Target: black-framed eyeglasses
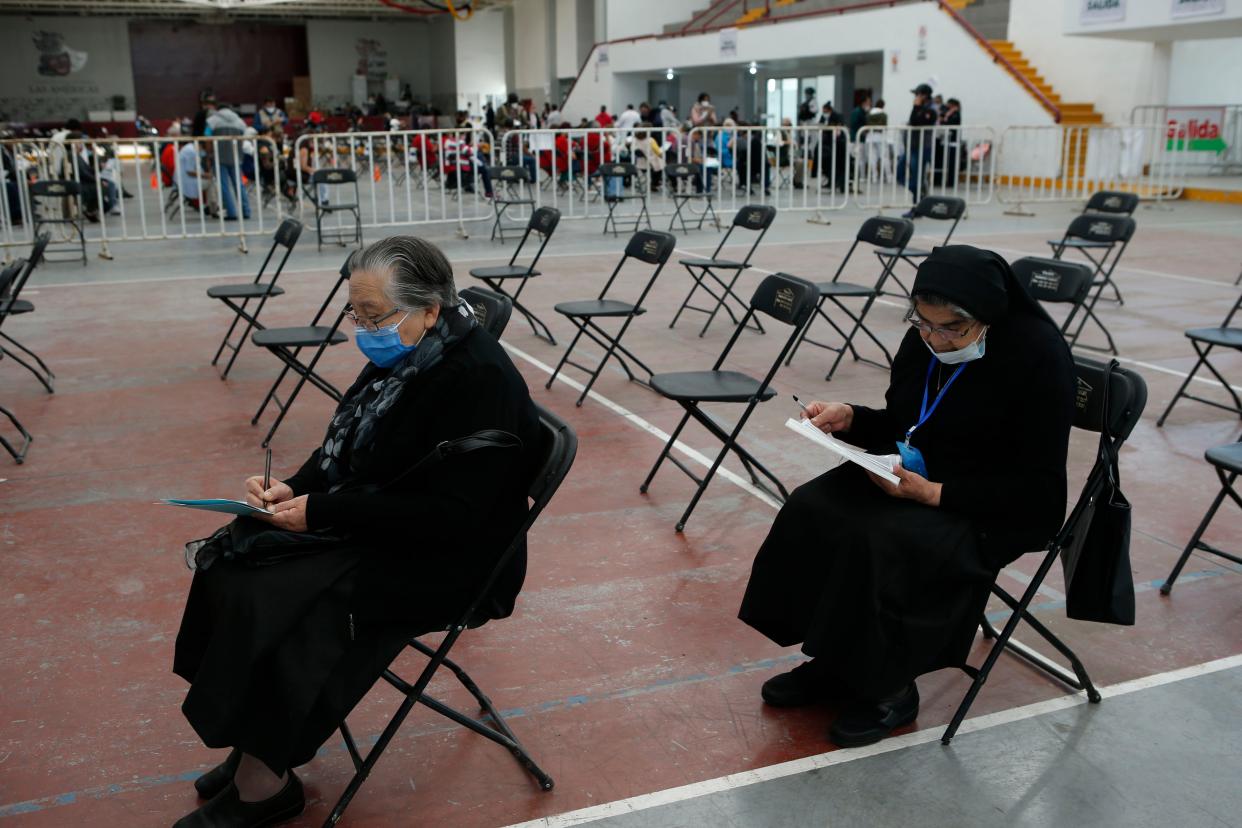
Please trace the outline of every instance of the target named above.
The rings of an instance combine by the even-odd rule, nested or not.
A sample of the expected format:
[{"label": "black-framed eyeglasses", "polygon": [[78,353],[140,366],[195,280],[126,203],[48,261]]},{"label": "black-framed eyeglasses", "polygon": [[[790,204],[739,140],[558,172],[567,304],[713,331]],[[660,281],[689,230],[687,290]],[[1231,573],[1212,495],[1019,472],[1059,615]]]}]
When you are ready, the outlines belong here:
[{"label": "black-framed eyeglasses", "polygon": [[953,324],[959,327],[953,327],[934,325],[922,319],[915,310],[911,308],[904,317],[904,321],[922,332],[935,335],[944,340],[950,340],[959,338],[969,332],[974,323],[971,319]]},{"label": "black-framed eyeglasses", "polygon": [[347,305],[345,313],[345,316],[357,326],[369,332],[377,332],[381,324],[402,310],[396,307],[374,320],[360,316],[353,310],[352,306]]}]

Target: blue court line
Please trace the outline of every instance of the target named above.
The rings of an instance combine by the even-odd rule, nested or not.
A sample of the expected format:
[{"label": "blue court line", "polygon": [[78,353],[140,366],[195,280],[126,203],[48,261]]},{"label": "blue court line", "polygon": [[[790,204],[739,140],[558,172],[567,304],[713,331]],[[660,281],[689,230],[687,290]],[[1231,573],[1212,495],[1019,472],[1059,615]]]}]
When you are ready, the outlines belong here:
[{"label": "blue court line", "polygon": [[[700,673],[659,680],[637,687],[619,689],[596,694],[579,694],[542,702],[531,706],[510,708],[500,712],[508,720],[600,702],[622,700],[665,690],[778,667],[805,660],[800,652],[777,657],[738,664],[719,675]],[[128,782],[94,786],[79,790],[0,805],[0,818],[18,816],[73,804],[84,799],[101,799],[119,794],[156,788],[171,784],[192,782],[209,767],[202,767],[176,774],[163,774],[133,779]],[[1184,573],[1179,579],[1180,584],[1187,585],[1238,572],[1230,568]],[[432,734],[459,730],[457,725],[447,722],[418,728],[405,728],[401,732],[410,739]],[[1164,584],[1164,578],[1135,585],[1136,594],[1154,591]],[[1043,612],[1065,607],[1065,601],[1050,601],[1030,607],[1032,612]],[[317,758],[345,752],[341,745],[320,748]],[[1010,612],[1006,609],[988,613],[988,618],[995,623],[1007,618]],[[374,745],[379,733],[358,740],[361,745]]]}]

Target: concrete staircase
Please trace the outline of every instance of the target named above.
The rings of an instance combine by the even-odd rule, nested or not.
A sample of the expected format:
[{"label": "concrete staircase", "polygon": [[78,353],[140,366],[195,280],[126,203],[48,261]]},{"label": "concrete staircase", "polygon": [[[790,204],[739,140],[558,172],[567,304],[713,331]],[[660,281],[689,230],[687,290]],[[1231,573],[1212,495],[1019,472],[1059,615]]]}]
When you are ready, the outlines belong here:
[{"label": "concrete staircase", "polygon": [[1092,103],[1071,103],[1063,102],[1060,96],[1013,43],[1006,40],[989,40],[990,45],[1020,74],[1024,77],[1061,111],[1061,123],[1065,125],[1087,125],[1103,123],[1103,116],[1097,112]]},{"label": "concrete staircase", "polygon": [[986,39],[1002,39],[1007,37],[1010,11],[1010,0],[946,0],[946,4],[952,8],[977,31]]}]

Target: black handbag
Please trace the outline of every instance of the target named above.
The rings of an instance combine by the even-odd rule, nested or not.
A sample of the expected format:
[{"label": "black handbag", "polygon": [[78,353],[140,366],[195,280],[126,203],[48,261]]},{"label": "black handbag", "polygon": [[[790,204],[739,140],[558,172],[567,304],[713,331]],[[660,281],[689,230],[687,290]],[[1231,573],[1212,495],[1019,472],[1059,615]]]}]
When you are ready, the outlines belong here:
[{"label": "black handbag", "polygon": [[[190,569],[208,569],[216,559],[236,560],[250,567],[268,566],[293,558],[317,553],[349,541],[348,534],[329,529],[300,532],[278,529],[259,519],[240,516],[208,537],[186,543],[186,562]],[[415,464],[383,484],[345,487],[338,491],[361,492],[379,492],[416,471],[433,465],[448,457],[487,447],[522,448],[521,439],[506,431],[488,429],[454,440],[441,442]]]},{"label": "black handbag", "polygon": [[1129,552],[1131,531],[1131,506],[1121,491],[1117,452],[1111,431],[1108,402],[1109,388],[1116,362],[1112,360],[1104,372],[1103,426],[1101,431],[1097,466],[1086,484],[1091,490],[1087,507],[1074,534],[1063,548],[1061,557],[1067,595],[1067,616],[1072,619],[1129,626],[1135,623],[1135,593]]}]

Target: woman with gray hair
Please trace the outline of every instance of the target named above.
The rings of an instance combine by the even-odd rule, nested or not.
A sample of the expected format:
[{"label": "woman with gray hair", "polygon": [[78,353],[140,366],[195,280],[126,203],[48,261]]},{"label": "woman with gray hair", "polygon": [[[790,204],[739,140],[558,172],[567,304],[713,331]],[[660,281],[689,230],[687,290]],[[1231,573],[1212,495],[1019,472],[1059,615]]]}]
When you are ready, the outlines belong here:
[{"label": "woman with gray hair", "polygon": [[[356,252],[350,260],[349,317],[355,324],[355,342],[369,360],[333,415],[322,443],[293,476],[265,487],[261,475],[246,480],[246,501],[271,513],[263,518],[243,518],[193,549],[195,572],[176,645],[174,671],[191,683],[182,711],[208,748],[232,748],[227,759],[194,782],[205,804],[176,823],[176,827],[270,825],[301,813],[306,799],[293,768],[308,762],[411,638],[448,625],[488,575],[526,516],[528,486],[539,458],[539,423],[524,381],[500,345],[479,326],[456,292],[451,267],[439,248],[414,236],[395,236]],[[232,541],[243,522],[265,530],[259,521],[300,538],[321,538],[311,551],[266,562],[242,554]],[[490,428],[518,436],[521,450],[474,450],[433,464],[421,463],[438,445]],[[485,609],[491,619],[510,615],[525,574],[524,549],[502,575]]]}]

